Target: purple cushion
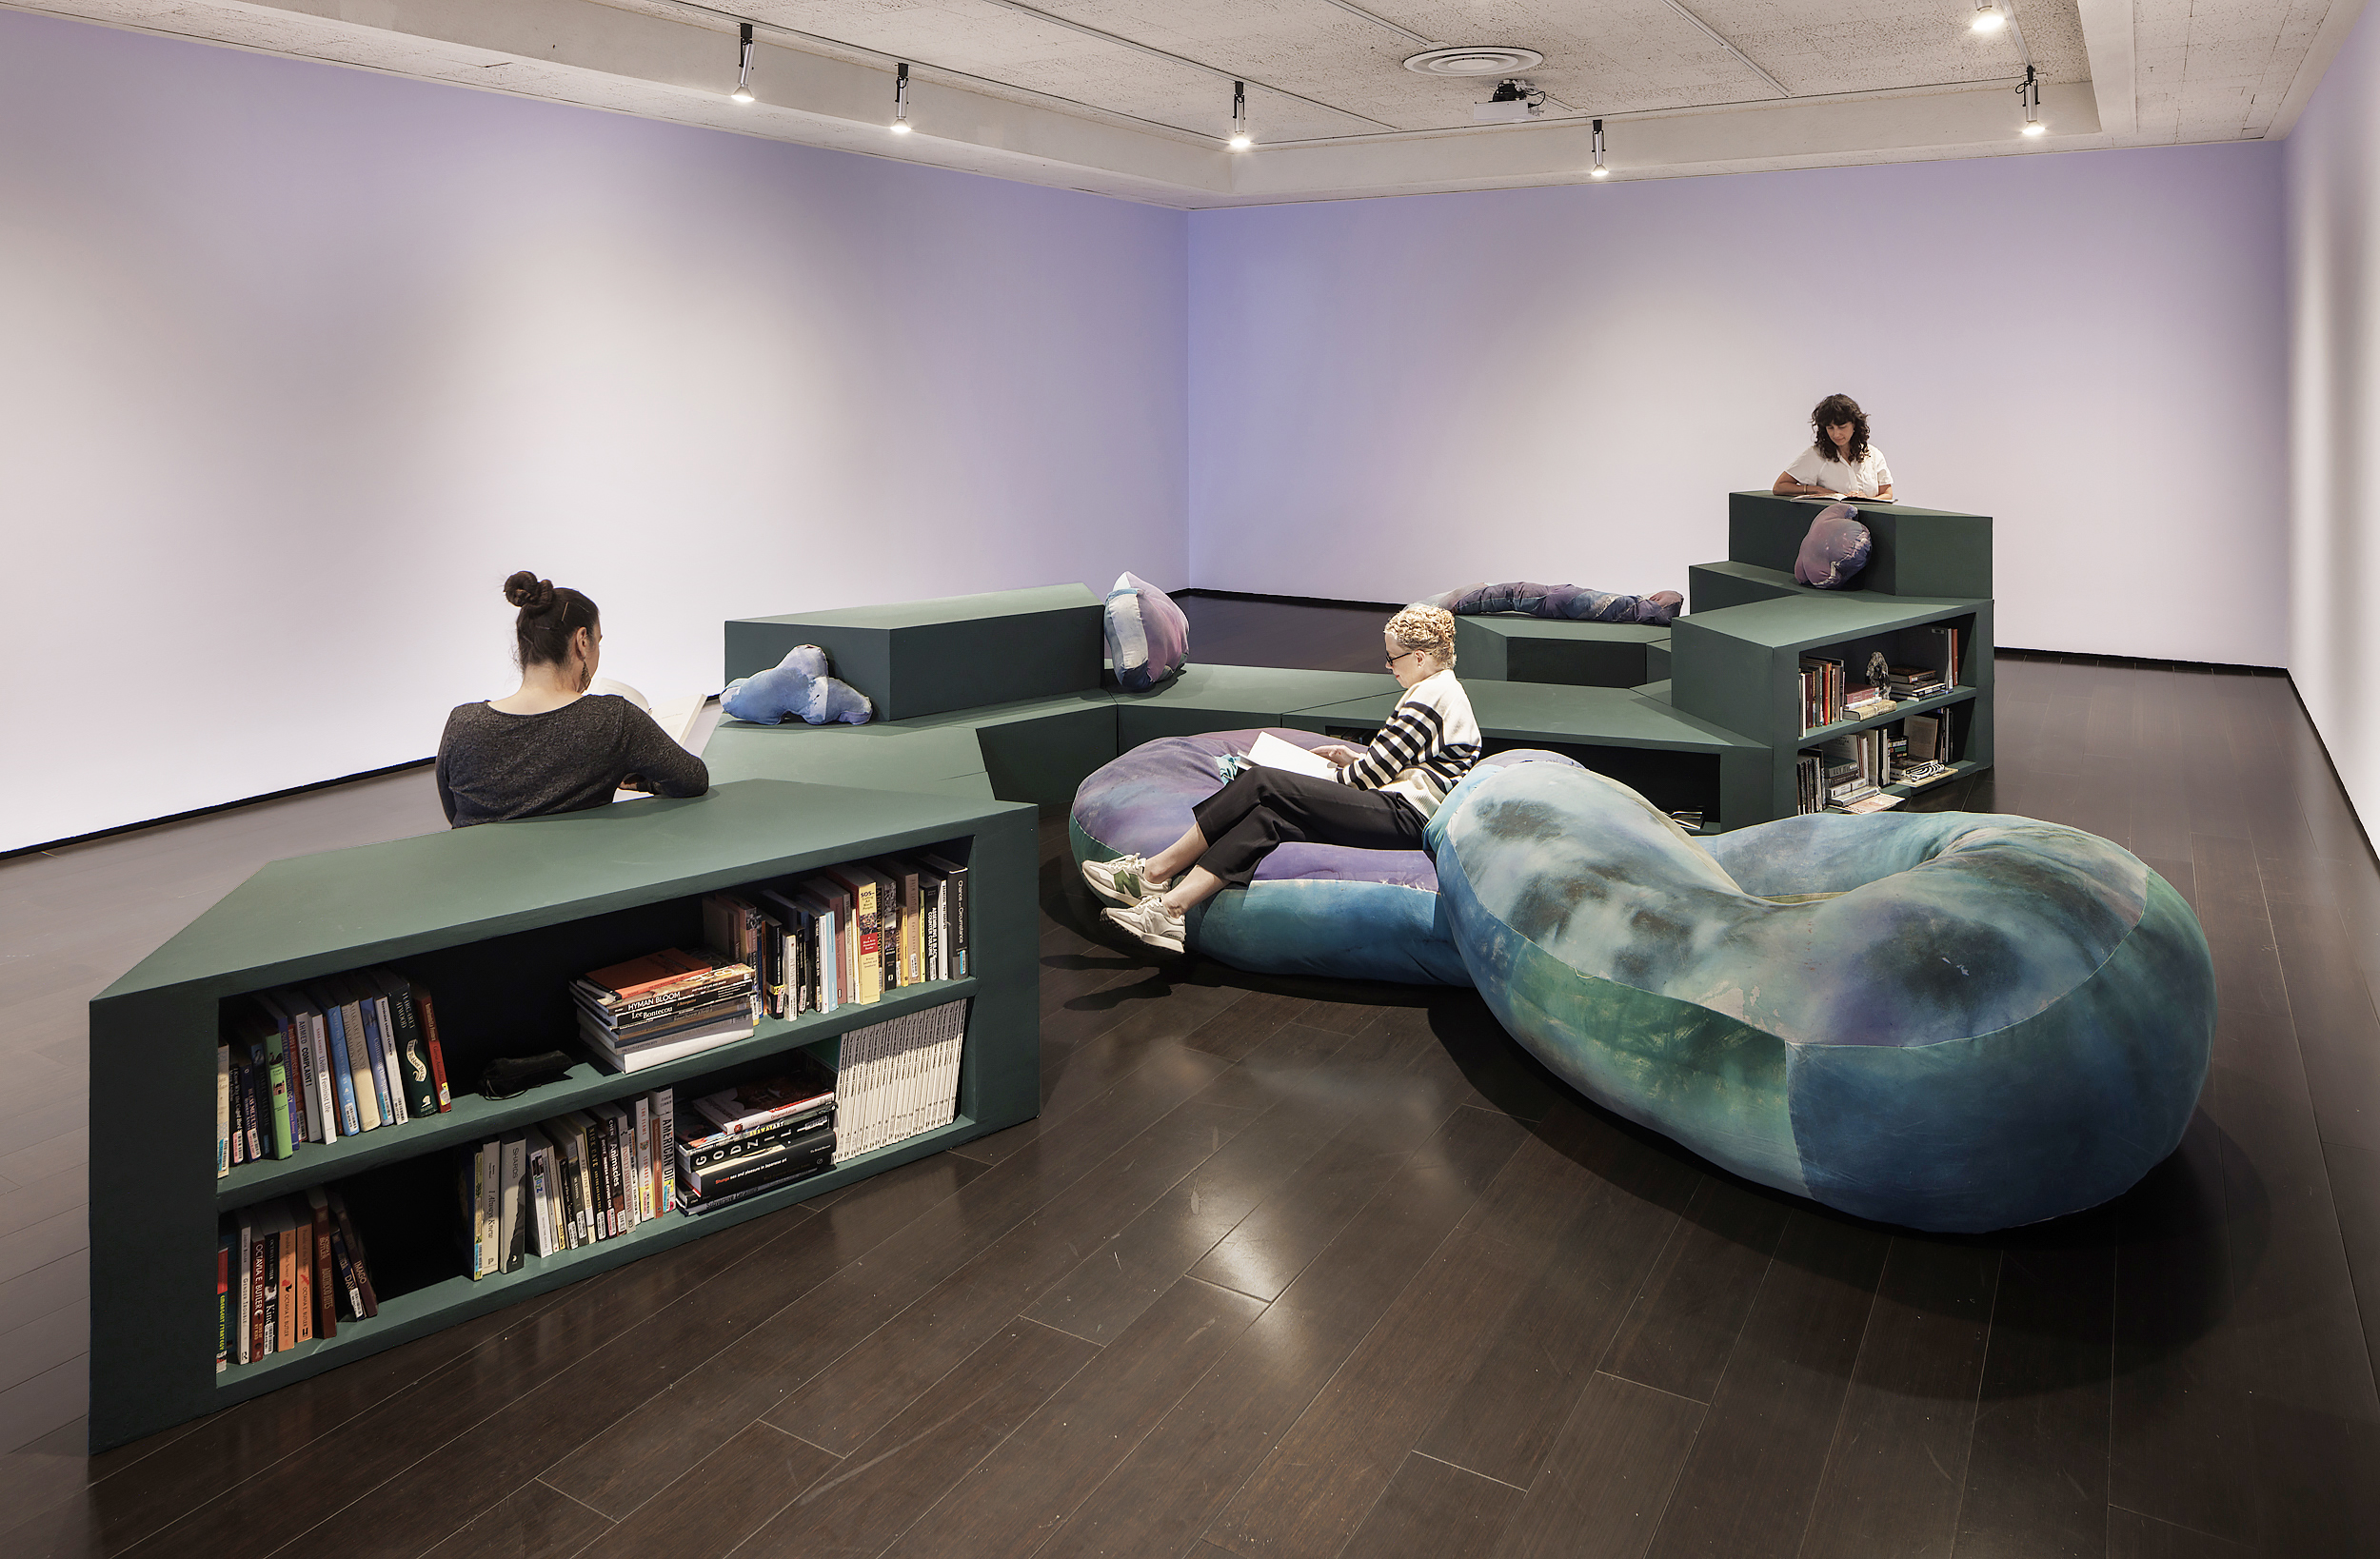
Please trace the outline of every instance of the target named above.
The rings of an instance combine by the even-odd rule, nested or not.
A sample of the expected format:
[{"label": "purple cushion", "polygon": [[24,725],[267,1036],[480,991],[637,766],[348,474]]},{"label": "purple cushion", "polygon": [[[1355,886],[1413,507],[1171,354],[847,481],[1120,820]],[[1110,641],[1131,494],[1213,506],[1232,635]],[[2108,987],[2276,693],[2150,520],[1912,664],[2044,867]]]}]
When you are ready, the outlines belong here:
[{"label": "purple cushion", "polygon": [[1141,692],[1178,672],[1186,662],[1188,625],[1185,614],[1165,593],[1126,571],[1105,598],[1104,633],[1106,652],[1119,683],[1125,691]]},{"label": "purple cushion", "polygon": [[1828,589],[1848,588],[1868,559],[1872,545],[1869,529],[1856,519],[1857,511],[1851,503],[1834,503],[1821,510],[1813,521],[1799,549],[1795,567],[1795,581],[1805,584]]}]

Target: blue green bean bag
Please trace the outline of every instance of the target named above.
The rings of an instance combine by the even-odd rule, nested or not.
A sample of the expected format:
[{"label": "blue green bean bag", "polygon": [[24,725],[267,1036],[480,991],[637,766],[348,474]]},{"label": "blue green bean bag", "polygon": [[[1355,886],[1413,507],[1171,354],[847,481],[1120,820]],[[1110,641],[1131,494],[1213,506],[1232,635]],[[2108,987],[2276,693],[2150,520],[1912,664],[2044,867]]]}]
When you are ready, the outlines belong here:
[{"label": "blue green bean bag", "polygon": [[[1471,978],[1447,930],[1431,858],[1421,851],[1382,851],[1292,840],[1270,853],[1246,888],[1226,890],[1190,913],[1186,947],[1235,967],[1256,973],[1314,975],[1404,983],[1467,985]],[[1221,788],[1220,757],[1245,753],[1259,732],[1253,729],[1150,740],[1105,765],[1081,782],[1070,814],[1070,836],[1076,860],[1105,859],[1125,854],[1154,855],[1180,838],[1192,823],[1192,806]],[[1516,750],[1492,756],[1484,765],[1537,763],[1576,767],[1574,760],[1548,752]],[[1332,740],[1318,733],[1276,728],[1274,736],[1309,749]]]},{"label": "blue green bean bag", "polygon": [[1733,1172],[1863,1217],[1929,1231],[1979,1232],[2031,1223],[2092,1206],[2124,1192],[2176,1147],[2208,1074],[2215,1004],[2212,969],[2200,924],[2173,888],[2123,848],[2074,829],[2012,816],[1944,814],[1799,817],[1736,831],[1701,847],[1633,792],[1582,769],[1530,764],[1472,776],[1451,795],[1426,830],[1446,921],[1472,979],[1510,1034],[1597,1103],[1671,1136]]}]

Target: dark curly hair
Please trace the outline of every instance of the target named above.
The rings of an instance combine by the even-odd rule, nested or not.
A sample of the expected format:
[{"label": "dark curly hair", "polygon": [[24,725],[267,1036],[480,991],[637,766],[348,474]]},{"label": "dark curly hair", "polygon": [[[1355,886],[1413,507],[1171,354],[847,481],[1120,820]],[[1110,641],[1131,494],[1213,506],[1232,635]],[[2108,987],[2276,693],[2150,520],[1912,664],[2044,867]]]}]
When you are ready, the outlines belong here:
[{"label": "dark curly hair", "polygon": [[599,623],[599,610],[591,599],[577,590],[556,586],[526,569],[510,575],[503,584],[506,600],[520,609],[516,624],[516,653],[522,668],[540,663],[562,664],[568,659],[571,638],[581,627],[593,631]]},{"label": "dark curly hair", "polygon": [[[1815,447],[1821,457],[1855,465],[1868,454],[1870,447],[1870,429],[1868,420],[1856,402],[1840,393],[1830,395],[1817,404],[1812,414]],[[1838,453],[1826,430],[1830,425],[1837,425],[1849,422],[1854,430],[1847,445]]]}]

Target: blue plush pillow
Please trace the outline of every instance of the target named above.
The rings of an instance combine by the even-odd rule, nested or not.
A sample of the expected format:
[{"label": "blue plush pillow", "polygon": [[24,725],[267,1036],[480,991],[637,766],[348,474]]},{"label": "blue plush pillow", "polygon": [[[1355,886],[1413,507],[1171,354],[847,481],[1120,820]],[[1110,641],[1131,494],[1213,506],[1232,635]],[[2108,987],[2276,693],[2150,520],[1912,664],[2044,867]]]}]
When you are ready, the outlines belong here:
[{"label": "blue plush pillow", "polygon": [[1106,652],[1120,685],[1127,691],[1143,691],[1178,672],[1186,662],[1188,625],[1186,616],[1165,593],[1128,572],[1122,574],[1105,598],[1104,635]]},{"label": "blue plush pillow", "polygon": [[1868,559],[1872,543],[1869,529],[1856,519],[1857,510],[1849,503],[1834,503],[1821,510],[1813,521],[1798,551],[1795,570],[1796,582],[1820,588],[1848,588]]},{"label": "blue plush pillow", "polygon": [[829,675],[826,652],[815,645],[800,645],[788,653],[779,666],[730,683],[722,696],[723,712],[740,720],[775,724],[795,717],[814,725],[831,722],[865,723],[873,714],[870,701],[849,685]]}]

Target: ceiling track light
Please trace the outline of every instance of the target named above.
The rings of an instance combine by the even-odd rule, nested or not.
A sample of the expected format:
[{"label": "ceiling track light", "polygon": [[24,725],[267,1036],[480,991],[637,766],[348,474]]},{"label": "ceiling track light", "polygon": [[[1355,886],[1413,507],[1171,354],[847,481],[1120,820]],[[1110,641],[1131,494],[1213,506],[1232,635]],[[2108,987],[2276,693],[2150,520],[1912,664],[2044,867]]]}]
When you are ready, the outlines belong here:
[{"label": "ceiling track light", "polygon": [[1595,118],[1592,123],[1592,138],[1593,161],[1588,176],[1598,180],[1608,178],[1610,171],[1605,163],[1603,122],[1601,118]]},{"label": "ceiling track light", "polygon": [[745,21],[740,25],[740,67],[737,86],[730,95],[733,102],[747,105],[756,100],[749,87],[749,78],[754,53],[754,24]]},{"label": "ceiling track light", "polygon": [[1971,21],[1971,30],[1977,33],[1991,33],[1998,31],[2006,25],[2007,17],[2000,8],[1996,0],[1983,0],[1976,9]]},{"label": "ceiling track light", "polygon": [[2039,87],[2034,67],[2028,64],[2023,84],[2016,89],[2023,109],[2022,134],[2029,137],[2038,136],[2046,133],[2046,125],[2040,120]]},{"label": "ceiling track light", "polygon": [[1230,149],[1237,151],[1249,149],[1253,145],[1253,137],[1248,113],[1244,81],[1235,80],[1233,88],[1231,132],[1227,144]]},{"label": "ceiling track light", "polygon": [[897,66],[894,121],[890,128],[893,134],[907,134],[912,129],[908,122],[910,67],[905,61]]}]

